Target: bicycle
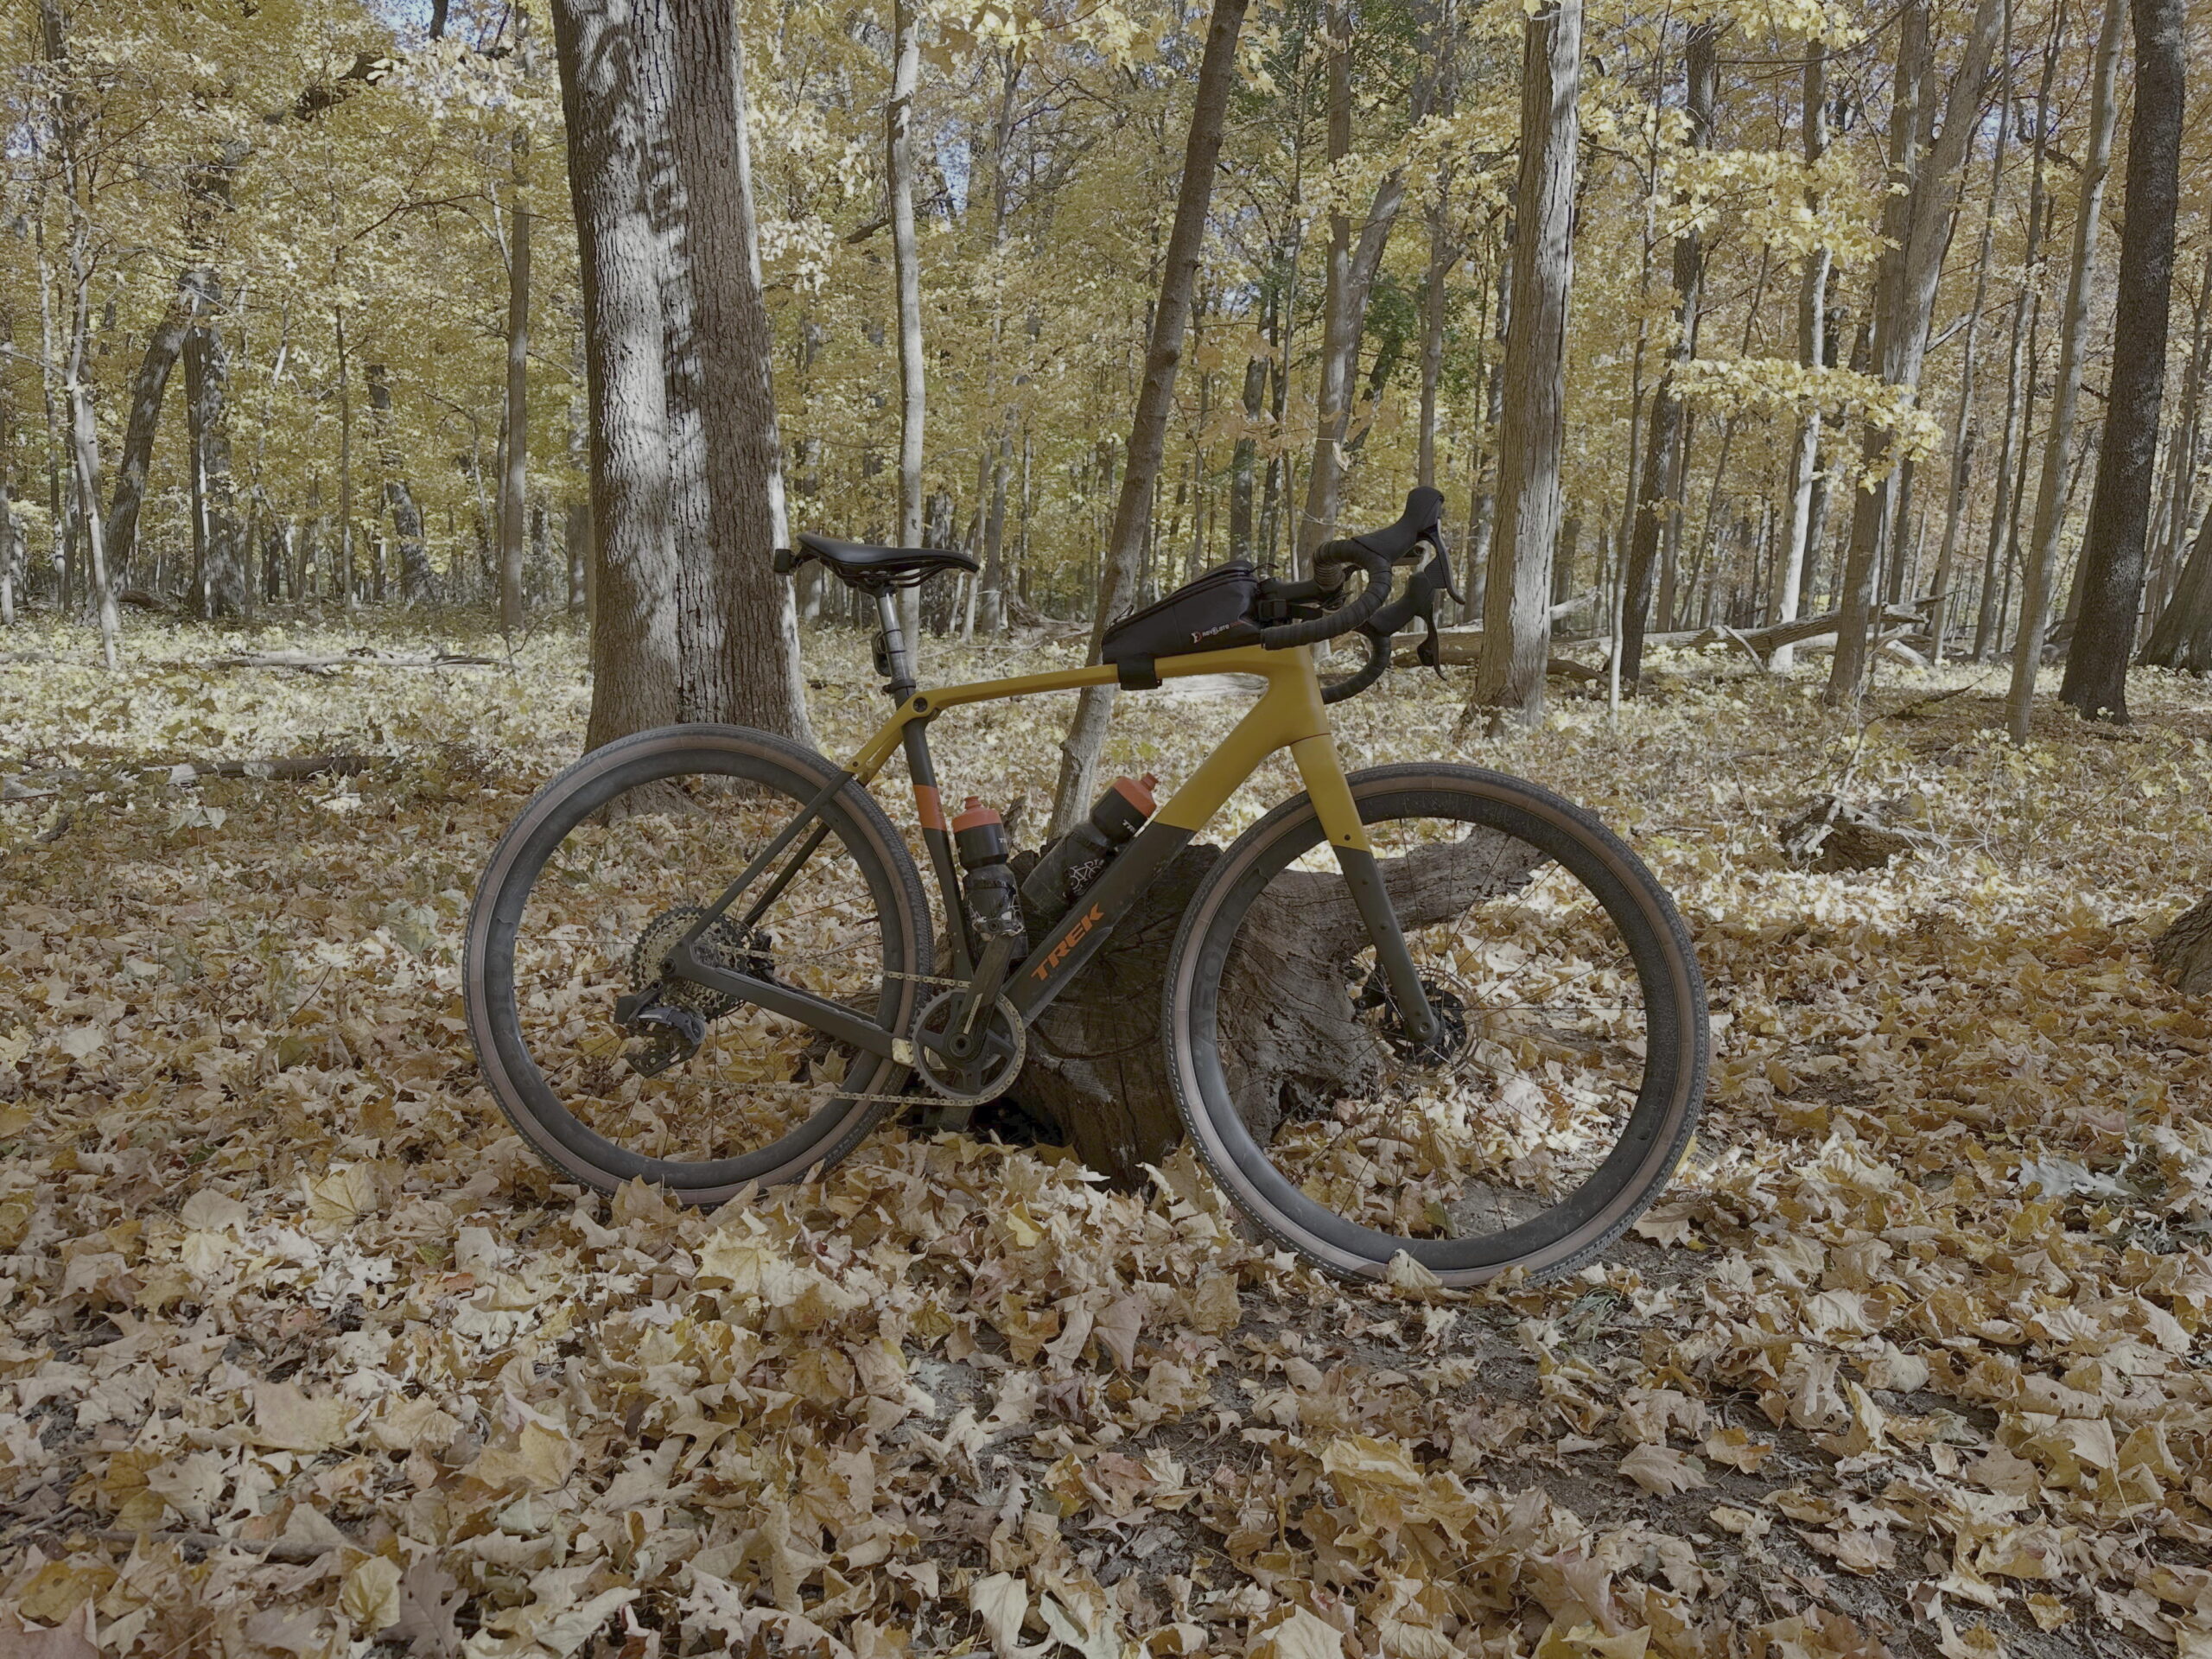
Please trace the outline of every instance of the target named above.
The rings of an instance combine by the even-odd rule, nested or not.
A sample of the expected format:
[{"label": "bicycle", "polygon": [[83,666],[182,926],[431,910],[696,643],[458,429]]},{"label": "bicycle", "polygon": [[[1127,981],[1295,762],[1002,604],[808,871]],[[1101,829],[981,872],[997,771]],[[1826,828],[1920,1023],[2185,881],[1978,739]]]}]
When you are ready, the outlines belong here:
[{"label": "bicycle", "polygon": [[[1100,664],[928,690],[918,686],[898,620],[898,590],[976,562],[954,551],[880,548],[805,534],[776,556],[781,570],[813,560],[878,602],[875,661],[894,712],[845,766],[775,734],[695,724],[634,734],[587,754],[543,787],[497,845],[470,912],[466,965],[468,1022],[491,1092],[529,1144],[563,1175],[603,1192],[640,1177],[696,1205],[818,1173],[848,1154],[893,1106],[924,1098],[955,1115],[1003,1093],[1021,1072],[1031,1022],[1082,972],[1147,886],[1270,754],[1287,748],[1305,787],[1235,838],[1198,887],[1172,947],[1160,1022],[1176,1105],[1213,1179],[1262,1234],[1340,1276],[1381,1278],[1404,1251],[1449,1287],[1474,1286],[1510,1268],[1556,1274],[1605,1249],[1662,1189],[1690,1147],[1705,1086],[1709,1022],[1691,942],[1672,901],[1631,850],[1590,815],[1535,784],[1447,761],[1343,770],[1325,709],[1382,678],[1397,633],[1418,620],[1433,664],[1435,594],[1453,591],[1436,492],[1418,489],[1395,525],[1328,543],[1302,583],[1228,563],[1109,630]],[[997,814],[979,807],[947,821],[927,739],[931,722],[963,706],[1114,683],[1131,691],[1222,673],[1260,677],[1264,693],[1162,804],[1124,779],[1122,836],[1093,834],[1081,886],[1057,843],[1058,893],[1010,866]],[[1359,1033],[1327,1087],[1284,1084],[1256,1058],[1262,1046],[1298,1040],[1298,1014],[1269,1001],[1284,944],[1325,967],[1307,1011]],[[902,751],[944,921],[941,950],[913,856],[867,786]],[[1312,646],[1357,632],[1369,660],[1344,681],[1323,684]]]}]

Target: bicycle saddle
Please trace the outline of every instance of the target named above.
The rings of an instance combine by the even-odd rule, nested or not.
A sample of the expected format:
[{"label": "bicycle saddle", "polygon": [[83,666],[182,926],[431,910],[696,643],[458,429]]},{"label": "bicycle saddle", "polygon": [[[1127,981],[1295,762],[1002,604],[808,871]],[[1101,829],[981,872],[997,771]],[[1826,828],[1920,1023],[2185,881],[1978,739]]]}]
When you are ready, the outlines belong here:
[{"label": "bicycle saddle", "polygon": [[774,567],[785,574],[811,559],[820,561],[842,580],[860,589],[914,586],[945,570],[977,571],[981,567],[973,557],[953,550],[897,548],[844,542],[807,532],[796,537],[797,550],[778,550]]}]

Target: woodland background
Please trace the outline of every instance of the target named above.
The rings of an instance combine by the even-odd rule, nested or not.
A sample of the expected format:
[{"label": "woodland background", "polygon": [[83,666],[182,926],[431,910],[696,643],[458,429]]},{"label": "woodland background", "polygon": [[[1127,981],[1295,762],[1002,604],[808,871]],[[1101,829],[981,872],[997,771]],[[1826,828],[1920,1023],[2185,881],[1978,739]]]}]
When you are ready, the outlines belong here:
[{"label": "woodland background", "polygon": [[[1338,1657],[2202,1654],[2212,1649],[2210,1022],[2190,969],[2153,949],[2212,863],[2212,588],[2202,89],[2180,84],[2209,22],[2175,2],[1630,9],[1484,3],[744,9],[742,89],[726,52],[672,49],[671,5],[9,4],[0,408],[0,1649],[41,1656],[993,1651]],[[983,575],[925,594],[925,670],[961,677],[1076,660],[1101,621],[1235,551],[1294,570],[1332,530],[1384,522],[1424,480],[1444,489],[1468,600],[1448,680],[1404,674],[1341,712],[1347,747],[1374,761],[1461,753],[1549,782],[1621,827],[1682,902],[1712,984],[1719,1053],[1703,1154],[1612,1258],[1564,1285],[1357,1297],[1247,1243],[1185,1159],[1120,1193],[1053,1151],[887,1128],[826,1179],[731,1216],[558,1189],[497,1123],[464,1039],[454,938],[497,831],[579,745],[656,713],[757,708],[842,749],[878,713],[846,594],[766,581],[766,550],[790,529],[969,547]],[[1166,692],[1126,704],[1088,757],[1055,753],[1058,715],[982,715],[937,734],[950,780],[998,800],[1187,754],[1230,710]],[[626,256],[658,296],[748,290],[759,300],[690,357],[658,312],[628,402],[594,392],[592,318]],[[1239,20],[1174,374],[1156,367],[1208,31]],[[668,191],[651,110],[679,153],[719,109],[749,133],[750,195],[735,218]],[[568,168],[575,156],[652,180],[585,282]],[[1777,831],[1828,802],[1874,819],[1887,854],[1866,870],[1808,868]],[[656,396],[673,484],[652,512],[616,487]],[[563,114],[566,67],[627,63],[637,97]],[[728,460],[754,487],[682,494]],[[1290,787],[1271,771],[1232,811],[1249,817]]]}]

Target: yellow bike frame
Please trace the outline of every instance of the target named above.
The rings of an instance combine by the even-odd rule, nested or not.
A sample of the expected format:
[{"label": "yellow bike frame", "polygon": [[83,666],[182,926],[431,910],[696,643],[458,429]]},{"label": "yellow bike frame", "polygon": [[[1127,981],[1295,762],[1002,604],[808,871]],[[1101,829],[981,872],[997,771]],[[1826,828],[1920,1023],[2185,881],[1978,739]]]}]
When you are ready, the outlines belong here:
[{"label": "yellow bike frame", "polygon": [[[1288,747],[1332,845],[1368,849],[1368,840],[1352,802],[1333,741],[1310,646],[1278,651],[1248,646],[1158,659],[1155,667],[1160,680],[1240,673],[1266,681],[1265,692],[1223,742],[1158,811],[1154,822],[1196,835],[1269,755]],[[862,785],[869,784],[906,739],[907,727],[952,708],[1116,683],[1118,671],[1111,664],[922,690],[909,697],[849,764],[848,769]],[[925,830],[942,817],[933,784],[917,783],[918,807]]]},{"label": "yellow bike frame", "polygon": [[[1424,1039],[1433,1020],[1389,904],[1331,730],[1311,648],[1246,646],[1156,659],[1154,681],[1236,674],[1259,677],[1266,687],[1258,702],[1128,844],[1047,938],[1034,940],[1002,993],[1024,1021],[1033,1020],[1088,962],[1156,875],[1272,753],[1288,749],[1377,952],[1378,962],[1412,1030]],[[1119,683],[1119,669],[1105,664],[907,692],[891,717],[855,756],[842,776],[771,842],[669,955],[667,966],[678,976],[804,1022],[862,1049],[907,1059],[903,1039],[810,993],[703,962],[690,949],[697,936],[785,852],[807,836],[754,907],[762,909],[827,832],[819,811],[843,786],[871,783],[897,751],[906,753],[922,834],[943,897],[952,978],[969,979],[976,966],[969,944],[969,915],[926,740],[927,724],[952,708]],[[996,982],[971,988],[987,999],[1000,994]],[[893,652],[895,691],[904,654]]]}]

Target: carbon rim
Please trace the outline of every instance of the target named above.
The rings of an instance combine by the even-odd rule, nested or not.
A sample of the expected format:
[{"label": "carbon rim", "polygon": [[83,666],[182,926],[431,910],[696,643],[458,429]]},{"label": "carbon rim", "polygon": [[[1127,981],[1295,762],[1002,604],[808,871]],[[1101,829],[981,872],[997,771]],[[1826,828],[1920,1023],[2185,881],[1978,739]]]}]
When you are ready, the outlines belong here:
[{"label": "carbon rim", "polygon": [[[1371,831],[1401,817],[1438,815],[1526,850],[1537,881],[1553,887],[1541,906],[1546,928],[1560,937],[1601,924],[1615,938],[1642,1007],[1640,1073],[1619,1101],[1601,1158],[1558,1159],[1549,1183],[1478,1170],[1491,1195],[1495,1224],[1467,1237],[1465,1215],[1428,1212],[1385,1181],[1408,1187],[1407,1145],[1417,1141],[1433,1158],[1422,1176],[1466,1154],[1448,1145],[1449,1109],[1487,1134],[1513,1087],[1567,1123],[1579,1116],[1588,1143],[1596,1114],[1572,1096],[1586,1079],[1496,1065],[1484,1090],[1408,1091],[1396,1108],[1428,1117],[1420,1135],[1376,1130],[1338,1099],[1305,1106],[1367,1136],[1366,1173],[1376,1191],[1348,1193],[1342,1164],[1335,1186],[1281,1153],[1282,1128],[1255,1107],[1236,1054],[1224,1055],[1217,1031],[1225,988],[1239,970],[1240,933],[1248,956],[1268,910],[1262,894],[1301,863],[1329,868],[1319,823],[1303,796],[1277,809],[1232,846],[1195,897],[1175,948],[1166,1009],[1171,1076],[1195,1141],[1228,1192],[1273,1236],[1340,1274],[1376,1277],[1401,1249],[1450,1284],[1476,1284],[1510,1267],[1556,1272],[1586,1259],[1618,1234],[1663,1186],[1693,1129],[1704,1080],[1707,1033],[1702,989],[1683,926],[1665,894],[1629,849],[1587,815],[1539,787],[1468,766],[1388,767],[1353,775],[1353,791]],[[1588,1042],[1618,1082],[1621,1030],[1598,1030],[1587,976],[1552,979],[1551,1005],[1517,1017],[1545,1043]],[[1494,973],[1478,990],[1475,1017],[1496,1026],[1500,1001]],[[1394,1228],[1368,1225],[1353,1199],[1400,1205]],[[1357,952],[1345,974],[1349,995],[1363,988]],[[1514,1206],[1495,1201],[1499,1186],[1513,1188]],[[1561,898],[1585,895],[1580,916]]]},{"label": "carbon rim", "polygon": [[[827,760],[766,733],[696,726],[641,734],[597,751],[560,776],[533,800],[494,852],[471,916],[467,983],[471,1032],[494,1097],[534,1147],[559,1170],[603,1190],[637,1177],[665,1186],[689,1203],[719,1203],[748,1185],[790,1180],[842,1155],[879,1117],[905,1076],[890,1060],[846,1052],[755,1007],[712,1019],[696,1055],[658,1080],[637,1077],[621,1061],[631,1039],[613,1029],[613,997],[631,987],[630,958],[638,938],[677,904],[708,902],[760,844],[838,774]],[[790,982],[865,1009],[888,1030],[904,1027],[917,990],[912,976],[929,957],[929,921],[912,861],[880,810],[855,784],[831,801],[823,844],[758,930],[764,948]],[[844,873],[841,905],[823,925],[821,871]]]}]

